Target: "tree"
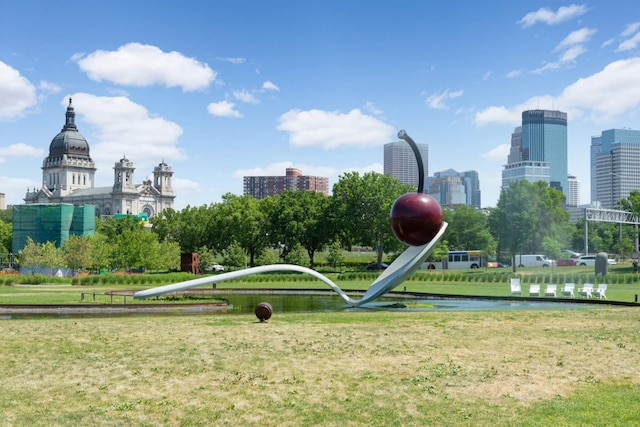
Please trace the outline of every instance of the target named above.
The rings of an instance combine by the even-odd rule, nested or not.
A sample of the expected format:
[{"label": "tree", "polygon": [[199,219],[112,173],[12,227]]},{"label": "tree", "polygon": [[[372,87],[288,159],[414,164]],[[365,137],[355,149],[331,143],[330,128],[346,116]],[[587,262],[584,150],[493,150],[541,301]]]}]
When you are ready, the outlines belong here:
[{"label": "tree", "polygon": [[224,256],[224,263],[229,266],[234,267],[241,268],[246,267],[246,254],[244,250],[237,242],[233,242],[225,251]]},{"label": "tree", "polygon": [[443,213],[450,226],[446,230],[448,246],[456,250],[480,250],[487,255],[494,253],[496,248],[496,243],[488,228],[488,216],[471,206],[463,205],[457,205],[451,210],[445,209]]},{"label": "tree", "polygon": [[113,264],[112,255],[112,245],[108,242],[108,238],[106,235],[99,233],[88,236],[91,255],[91,262],[87,267],[93,270],[98,270],[110,268]]},{"label": "tree", "polygon": [[67,266],[75,271],[90,267],[92,263],[91,243],[89,237],[72,235],[63,243],[62,248],[63,255]]},{"label": "tree", "polygon": [[12,240],[12,225],[3,221],[0,221],[0,260],[4,259],[11,252]]},{"label": "tree", "polygon": [[269,208],[271,237],[270,242],[278,242],[285,245],[284,257],[296,243],[306,249],[310,267],[313,268],[315,252],[325,247],[333,237],[333,226],[330,213],[331,199],[318,192],[305,190],[295,191],[287,190],[280,196],[272,199],[276,203]]},{"label": "tree", "polygon": [[380,265],[385,248],[392,249],[402,249],[402,245],[394,236],[390,226],[389,216],[392,205],[398,197],[410,191],[416,191],[413,186],[401,184],[398,180],[390,176],[371,172],[365,173],[362,177],[356,172],[343,174],[333,188],[334,203],[332,209],[336,212],[342,234],[341,238],[350,245],[356,243],[377,247],[377,261]]},{"label": "tree", "polygon": [[502,189],[497,207],[492,210],[489,217],[489,226],[493,235],[497,238],[499,247],[508,251],[511,259],[513,271],[516,271],[515,255],[519,253],[534,253],[543,250],[543,242],[545,237],[550,237],[564,244],[568,242],[571,232],[570,225],[568,224],[569,214],[562,209],[563,195],[560,191],[548,187],[548,183],[542,182],[530,183],[525,180],[511,182],[508,187]]},{"label": "tree", "polygon": [[42,253],[41,246],[35,243],[31,237],[27,237],[26,243],[22,250],[18,251],[18,256],[19,264],[23,267],[33,269],[41,267],[42,263]]},{"label": "tree", "polygon": [[327,261],[335,271],[337,267],[341,267],[344,262],[344,255],[342,246],[339,239],[335,239],[330,246],[328,255],[327,256]]},{"label": "tree", "polygon": [[222,251],[233,243],[239,245],[249,257],[249,266],[255,266],[255,255],[268,245],[268,217],[262,206],[262,201],[248,195],[238,196],[228,193],[223,196],[223,203],[217,205],[215,213],[210,224],[210,233],[216,236],[215,249]]}]

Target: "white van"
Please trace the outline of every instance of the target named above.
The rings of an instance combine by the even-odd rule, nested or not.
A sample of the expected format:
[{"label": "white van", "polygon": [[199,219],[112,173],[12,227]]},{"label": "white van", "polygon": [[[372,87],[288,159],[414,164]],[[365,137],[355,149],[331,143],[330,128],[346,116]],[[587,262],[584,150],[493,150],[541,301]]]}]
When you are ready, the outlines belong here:
[{"label": "white van", "polygon": [[556,265],[556,261],[548,259],[545,255],[535,254],[528,254],[524,255],[515,255],[516,262],[519,267],[551,267]]}]

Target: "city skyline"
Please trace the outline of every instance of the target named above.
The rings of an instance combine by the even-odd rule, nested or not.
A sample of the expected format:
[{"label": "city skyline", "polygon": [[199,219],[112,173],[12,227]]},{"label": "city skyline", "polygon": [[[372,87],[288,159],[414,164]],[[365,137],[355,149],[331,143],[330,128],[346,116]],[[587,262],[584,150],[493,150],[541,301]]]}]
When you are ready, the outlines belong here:
[{"label": "city skyline", "polygon": [[[509,154],[510,137],[523,111],[536,109],[568,112],[568,173],[580,181],[580,203],[590,203],[590,138],[607,129],[640,128],[640,15],[633,3],[618,0],[561,3],[497,1],[488,6],[469,1],[435,3],[411,1],[394,4],[336,0],[204,2],[195,6],[170,0],[160,3],[150,1],[94,3],[71,0],[61,5],[45,1],[15,2],[0,0],[0,173],[0,190],[7,204],[20,204],[27,189],[41,187],[41,161],[60,126],[59,120],[71,96],[77,113],[77,125],[89,143],[96,166],[96,187],[111,183],[114,163],[125,157],[135,163],[137,171],[149,171],[161,160],[170,163],[174,171],[175,209],[219,202],[223,193],[243,193],[243,176],[276,176],[289,167],[299,168],[309,175],[329,177],[329,190],[346,172],[383,172],[381,149],[403,129],[419,144],[429,145],[429,171],[476,170],[480,179],[483,207],[495,206],[501,190],[501,172]],[[65,17],[59,26],[51,23],[56,16]]]}]

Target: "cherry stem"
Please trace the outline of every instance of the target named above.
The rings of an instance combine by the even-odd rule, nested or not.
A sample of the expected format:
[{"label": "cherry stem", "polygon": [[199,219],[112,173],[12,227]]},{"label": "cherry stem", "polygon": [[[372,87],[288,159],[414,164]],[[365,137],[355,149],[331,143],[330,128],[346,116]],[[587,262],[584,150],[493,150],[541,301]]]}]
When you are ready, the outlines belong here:
[{"label": "cherry stem", "polygon": [[419,178],[417,193],[423,193],[424,187],[424,167],[422,158],[418,148],[416,144],[411,137],[407,134],[405,130],[400,130],[398,134],[398,138],[405,140],[409,144],[413,151],[417,161]]}]

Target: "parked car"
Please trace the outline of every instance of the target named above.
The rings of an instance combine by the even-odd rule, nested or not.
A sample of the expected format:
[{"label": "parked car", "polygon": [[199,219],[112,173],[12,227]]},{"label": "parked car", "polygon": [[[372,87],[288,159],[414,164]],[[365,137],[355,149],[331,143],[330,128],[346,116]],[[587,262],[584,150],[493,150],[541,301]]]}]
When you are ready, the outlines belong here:
[{"label": "parked car", "polygon": [[570,259],[558,259],[556,265],[559,266],[576,266],[576,260],[574,259],[568,258]]},{"label": "parked car", "polygon": [[205,271],[212,272],[220,272],[225,270],[224,266],[223,266],[219,264],[213,264],[206,268],[205,267]]},{"label": "parked car", "polygon": [[579,258],[582,254],[578,252],[576,252],[572,250],[566,249],[559,251],[564,254],[570,258],[575,259]]},{"label": "parked car", "polygon": [[388,266],[388,264],[384,263],[379,264],[374,262],[367,265],[366,268],[368,270],[383,270],[387,268]]},{"label": "parked car", "polygon": [[578,258],[576,262],[578,266],[595,266],[595,261],[596,255],[583,255]]},{"label": "parked car", "polygon": [[516,255],[516,262],[519,267],[552,267],[556,265],[556,261],[548,259],[545,255],[539,254],[527,254],[523,255]]},{"label": "parked car", "polygon": [[[596,255],[581,255],[576,261],[577,265],[582,266],[595,266],[595,263]],[[616,259],[608,258],[608,264],[611,265],[616,265],[618,261],[614,260]]]}]

